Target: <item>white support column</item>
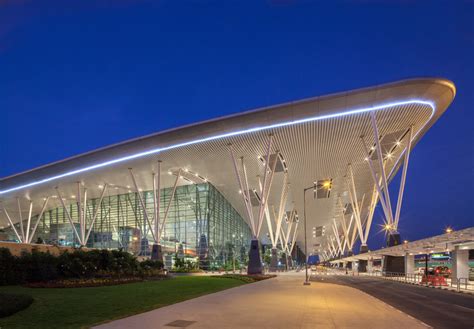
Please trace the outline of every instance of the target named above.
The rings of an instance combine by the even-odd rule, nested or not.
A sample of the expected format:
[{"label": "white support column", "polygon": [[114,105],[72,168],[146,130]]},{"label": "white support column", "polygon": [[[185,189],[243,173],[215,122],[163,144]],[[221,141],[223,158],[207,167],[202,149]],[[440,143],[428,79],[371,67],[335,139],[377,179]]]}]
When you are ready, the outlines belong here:
[{"label": "white support column", "polygon": [[267,225],[268,231],[273,249],[276,248],[276,242],[274,237],[274,233],[270,214],[268,205],[266,205],[265,210],[265,217]]},{"label": "white support column", "polygon": [[29,208],[27,224],[26,234],[25,241],[27,244],[30,240],[29,238],[30,234],[31,222],[32,213],[33,203],[30,199],[29,204]]},{"label": "white support column", "polygon": [[387,208],[391,211],[387,212],[390,216],[390,224],[394,224],[393,212],[391,204],[390,195],[388,187],[387,177],[383,163],[383,154],[381,148],[380,141],[379,137],[380,137],[377,125],[374,110],[369,114],[371,114],[371,121],[374,133],[374,137],[377,151],[378,155],[377,157],[383,185],[386,198],[385,199]]},{"label": "white support column", "polygon": [[83,217],[82,221],[83,225],[81,229],[81,233],[83,238],[84,243],[84,247],[86,244],[86,240],[87,222],[87,188],[84,187],[83,189],[84,193],[83,206],[82,205],[83,214],[82,218]]},{"label": "white support column", "polygon": [[23,242],[22,238],[16,229],[6,209],[7,208],[3,208],[3,210],[6,216],[11,228],[12,228],[15,234],[20,242],[21,243]]},{"label": "white support column", "polygon": [[272,168],[270,168],[270,159],[273,137],[274,136],[270,135],[269,136],[267,147],[267,152],[265,161],[265,165],[263,183],[263,192],[261,196],[257,226],[257,231],[256,237],[258,238],[261,228],[263,220],[264,211],[270,191],[274,175],[274,171],[276,164],[276,160]]},{"label": "white support column", "polygon": [[89,229],[85,238],[84,245],[86,245],[89,239],[89,237],[94,226],[96,219],[101,207],[103,198],[106,192],[108,185],[109,184],[105,183],[102,190],[99,200],[98,205],[97,203],[95,211],[93,215],[93,216]]},{"label": "white support column", "polygon": [[[153,178],[154,190],[154,207],[155,213],[154,220],[155,218],[154,224],[155,236],[159,239],[160,235],[159,230],[160,218],[160,214],[161,192],[161,165],[162,161],[158,159],[157,166],[157,172],[156,179],[156,181],[154,176]],[[155,242],[160,244],[159,240]]]},{"label": "white support column", "polygon": [[410,127],[409,132],[408,140],[406,149],[405,150],[405,155],[403,167],[402,172],[401,184],[400,185],[399,192],[396,209],[395,218],[394,229],[398,231],[398,226],[400,215],[403,197],[405,186],[407,171],[409,161],[409,157],[411,152],[412,138],[413,127]]},{"label": "white support column", "polygon": [[73,222],[70,214],[65,204],[58,187],[56,187],[57,196],[59,199],[62,205],[67,218],[74,232],[76,237],[80,244],[80,245],[84,245],[83,241],[81,239],[80,235],[79,235],[75,226]]},{"label": "white support column", "polygon": [[333,219],[333,224],[332,226],[333,232],[336,238],[336,241],[338,245],[340,253],[342,254],[342,250],[343,250],[340,238],[339,237],[339,232],[337,226],[337,224],[335,219]]},{"label": "white support column", "polygon": [[369,210],[365,231],[365,235],[364,237],[367,242],[368,238],[373,219],[375,213],[375,209],[378,199],[378,195],[375,185],[373,188],[371,201],[369,206]]},{"label": "white support column", "polygon": [[370,172],[380,200],[380,203],[383,209],[383,211],[385,215],[387,223],[391,223],[391,216],[392,218],[391,210],[387,205],[385,199],[383,192],[382,194],[382,189],[378,180],[377,177],[374,166],[367,147],[363,138],[361,136],[361,138],[366,156],[367,161],[369,165]]},{"label": "white support column", "polygon": [[334,237],[332,236],[330,236],[330,241],[329,239],[333,253],[333,257],[335,257],[337,254],[337,249],[334,244]]},{"label": "white support column", "polygon": [[38,226],[41,220],[47,205],[50,198],[49,196],[46,198],[45,198],[41,211],[38,217],[31,233],[29,237],[28,243],[32,243],[31,242],[36,232]]},{"label": "white support column", "polygon": [[250,190],[248,182],[248,178],[245,164],[244,160],[244,156],[240,158],[241,162],[241,165],[243,173],[245,190],[243,192],[246,196],[248,211],[254,231],[254,236],[258,235],[257,234],[257,224],[255,221],[252,205],[251,203]]},{"label": "white support column", "polygon": [[290,256],[292,252],[296,243],[296,236],[298,229],[299,221],[297,221],[296,224],[293,234],[292,241],[291,240]]},{"label": "white support column", "polygon": [[287,245],[287,251],[289,251],[289,247],[290,239],[291,230],[293,226],[295,218],[295,214],[296,214],[295,210],[293,209],[290,214],[290,218],[288,218],[287,229],[285,240]]},{"label": "white support column", "polygon": [[[237,161],[233,149],[232,144],[228,144],[229,151],[233,163],[234,169],[236,175],[240,190],[240,195],[241,193],[246,208],[250,226],[253,236],[257,235],[256,234],[256,229],[253,218],[253,213],[250,202],[250,197],[248,192],[247,179],[245,187],[237,164]],[[241,162],[245,177],[246,175],[243,156]]]},{"label": "white support column", "polygon": [[289,189],[289,183],[287,183],[287,173],[285,173],[284,179],[283,192],[280,199],[280,203],[278,212],[276,215],[274,210],[273,208],[274,218],[276,218],[276,229],[275,240],[277,244],[280,236],[281,227],[283,219],[283,217],[286,211],[286,206]]},{"label": "white support column", "polygon": [[415,270],[415,257],[414,255],[409,253],[405,253],[404,262],[405,260],[405,274],[413,274]]},{"label": "white support column", "polygon": [[469,278],[469,249],[462,249],[458,246],[456,246],[452,253],[452,278],[453,282],[457,283],[459,278]]},{"label": "white support column", "polygon": [[342,202],[340,196],[338,198],[338,202],[341,209],[341,225],[343,230],[344,240],[343,245],[344,243],[344,248],[343,248],[344,250],[346,246],[349,247],[349,239],[348,228],[346,223],[345,214],[346,209],[345,208],[342,204]]},{"label": "white support column", "polygon": [[80,232],[80,237],[81,245],[84,245],[84,238],[85,240],[84,231],[83,229],[84,227],[82,211],[81,192],[80,182],[77,182],[77,198],[78,216]]},{"label": "white support column", "polygon": [[369,258],[367,262],[367,272],[369,272],[369,273],[373,271],[373,259],[371,258]]},{"label": "white support column", "polygon": [[[276,248],[276,242],[274,236],[273,227],[269,210],[268,204],[265,205],[265,209],[264,216],[267,224],[268,232],[272,244],[272,248]],[[263,187],[260,178],[260,176],[257,176],[258,182],[259,183],[260,195],[262,194]]]},{"label": "white support column", "polygon": [[[155,242],[158,241],[157,238],[154,233],[153,226],[149,218],[149,215],[147,210],[142,196],[136,181],[135,175],[134,174],[132,168],[128,168],[134,185],[137,194],[141,205],[144,217],[149,227],[152,234],[152,237]],[[146,236],[146,234],[148,232],[144,232]]]},{"label": "white support column", "polygon": [[366,245],[366,241],[362,224],[362,211],[364,203],[365,197],[365,193],[363,196],[360,205],[359,204],[356,190],[355,181],[352,165],[348,164],[348,169],[350,176],[350,184],[348,183],[349,190],[349,194],[351,201],[352,206],[356,221],[358,231],[360,240],[362,244]]},{"label": "white support column", "polygon": [[[351,239],[350,251],[353,252],[353,246],[356,240],[357,234],[357,228],[355,224],[354,223],[353,228]],[[355,216],[353,212],[351,215],[351,223],[355,222],[354,221]]]},{"label": "white support column", "polygon": [[173,202],[175,195],[178,182],[181,175],[182,169],[181,171],[181,167],[178,171],[176,179],[174,183],[171,196],[165,211],[163,218],[162,224],[160,230],[159,229],[160,236],[158,236],[156,242],[157,240],[159,244],[160,239],[163,234],[164,229],[168,216],[170,207],[172,202]]},{"label": "white support column", "polygon": [[17,203],[19,215],[19,222],[20,226],[21,240],[23,243],[26,241],[25,238],[25,234],[24,230],[23,221],[22,212],[19,198],[17,198]]}]

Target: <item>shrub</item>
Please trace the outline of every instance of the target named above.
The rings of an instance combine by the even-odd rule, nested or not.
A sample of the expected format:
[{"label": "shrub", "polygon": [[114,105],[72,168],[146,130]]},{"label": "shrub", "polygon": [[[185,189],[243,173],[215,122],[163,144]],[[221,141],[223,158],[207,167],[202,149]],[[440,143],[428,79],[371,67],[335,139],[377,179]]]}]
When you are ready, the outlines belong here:
[{"label": "shrub", "polygon": [[0,293],[0,318],[8,316],[18,312],[26,308],[33,302],[33,298],[31,296],[22,294],[12,294]]},{"label": "shrub", "polygon": [[9,249],[5,248],[0,248],[0,285],[5,285],[12,284],[16,283],[18,278],[16,273],[18,265],[17,262],[17,258],[11,254]]},{"label": "shrub", "polygon": [[56,279],[58,276],[58,258],[54,256],[49,253],[40,252],[33,249],[31,253],[23,252],[17,261],[18,269],[19,270],[17,274],[21,277],[21,281],[28,282],[50,280]]},{"label": "shrub", "polygon": [[134,256],[126,252],[119,250],[107,251],[109,250],[96,250],[86,251],[79,249],[72,252],[66,251],[57,257],[50,254],[33,250],[32,253],[22,253],[20,257],[13,256],[7,248],[0,248],[0,285],[53,281],[60,279],[118,278],[125,277],[148,277],[162,275],[163,262],[149,260],[139,263]]}]

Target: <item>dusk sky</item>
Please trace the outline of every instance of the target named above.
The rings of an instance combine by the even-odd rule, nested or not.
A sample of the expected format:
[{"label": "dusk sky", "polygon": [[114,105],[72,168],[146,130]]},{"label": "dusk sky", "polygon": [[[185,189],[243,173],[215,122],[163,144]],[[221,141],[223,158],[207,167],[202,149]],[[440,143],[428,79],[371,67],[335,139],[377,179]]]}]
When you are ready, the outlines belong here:
[{"label": "dusk sky", "polygon": [[[414,77],[444,77],[456,83],[457,94],[453,104],[412,151],[400,224],[401,237],[411,240],[438,234],[449,224],[457,229],[474,225],[472,210],[474,179],[474,69],[474,1],[377,1],[365,0],[343,1],[324,7],[321,2],[281,0],[260,2],[226,1],[0,1],[0,177],[6,176],[110,144],[177,126],[268,105]],[[383,237],[374,226],[369,247],[380,248]],[[399,174],[390,186],[397,192]],[[375,222],[382,223],[380,211]]]}]

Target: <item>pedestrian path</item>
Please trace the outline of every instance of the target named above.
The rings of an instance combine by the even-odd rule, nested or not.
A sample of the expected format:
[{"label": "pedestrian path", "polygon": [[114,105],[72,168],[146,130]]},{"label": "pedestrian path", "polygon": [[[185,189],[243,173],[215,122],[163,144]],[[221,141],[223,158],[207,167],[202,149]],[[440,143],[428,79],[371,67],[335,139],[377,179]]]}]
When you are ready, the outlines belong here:
[{"label": "pedestrian path", "polygon": [[269,328],[273,329],[286,328],[394,328],[427,328],[421,322],[356,289],[344,286],[314,282],[309,286],[303,286],[304,273],[293,273],[280,275],[276,278],[242,286],[197,298],[112,322],[96,327],[102,329],[127,328],[153,329],[160,328],[187,328],[191,329],[206,328]]}]

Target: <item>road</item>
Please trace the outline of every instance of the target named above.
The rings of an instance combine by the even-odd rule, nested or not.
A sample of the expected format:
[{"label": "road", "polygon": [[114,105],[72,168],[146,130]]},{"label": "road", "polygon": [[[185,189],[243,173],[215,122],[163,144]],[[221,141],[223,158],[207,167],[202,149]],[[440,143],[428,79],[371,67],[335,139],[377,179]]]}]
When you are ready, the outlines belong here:
[{"label": "road", "polygon": [[435,328],[464,329],[470,329],[474,328],[474,296],[466,294],[458,293],[439,289],[417,286],[370,277],[362,276],[340,275],[330,275],[326,276],[312,276],[312,281],[331,283],[348,286],[356,288],[381,300],[399,310]]}]

